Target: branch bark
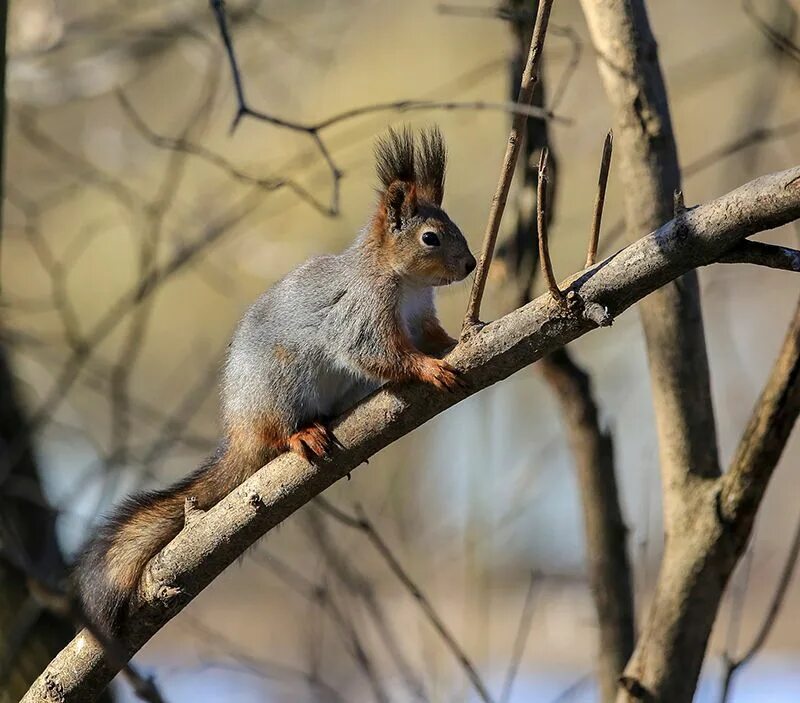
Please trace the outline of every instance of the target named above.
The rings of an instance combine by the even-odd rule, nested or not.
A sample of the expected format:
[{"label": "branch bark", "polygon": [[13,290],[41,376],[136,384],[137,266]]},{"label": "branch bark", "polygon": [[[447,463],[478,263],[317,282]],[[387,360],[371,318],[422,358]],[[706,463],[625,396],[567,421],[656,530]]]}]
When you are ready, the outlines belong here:
[{"label": "branch bark", "polygon": [[[321,466],[309,465],[296,455],[284,454],[256,473],[211,510],[198,516],[150,563],[137,598],[131,607],[128,630],[121,642],[129,657],[219,574],[261,536],[384,447],[466,397],[501,380],[596,327],[589,311],[600,307],[614,317],[655,290],[697,266],[712,263],[743,238],[800,218],[800,167],[759,178],[662,226],[589,270],[580,272],[561,284],[570,299],[584,303],[566,310],[555,304],[548,294],[467,335],[447,360],[462,372],[467,387],[454,393],[440,393],[420,384],[401,385],[381,390],[337,420],[332,429],[343,447]],[[101,647],[83,631],[55,658],[23,698],[22,703],[46,700],[47,691],[57,687],[61,703],[92,701],[117,673],[104,657]]]},{"label": "branch bark", "polygon": [[[720,528],[715,506],[720,470],[699,287],[695,271],[671,283],[644,302],[641,309],[648,354],[660,452],[666,544],[659,579],[648,620],[623,677],[618,700],[644,699],[674,703],[691,702],[711,629],[727,579],[739,556],[738,546]],[[674,215],[679,223],[688,217],[680,197],[680,173],[666,90],[644,0],[580,0],[597,53],[598,68],[614,115],[614,129],[623,182],[628,234],[655,227]]]}]

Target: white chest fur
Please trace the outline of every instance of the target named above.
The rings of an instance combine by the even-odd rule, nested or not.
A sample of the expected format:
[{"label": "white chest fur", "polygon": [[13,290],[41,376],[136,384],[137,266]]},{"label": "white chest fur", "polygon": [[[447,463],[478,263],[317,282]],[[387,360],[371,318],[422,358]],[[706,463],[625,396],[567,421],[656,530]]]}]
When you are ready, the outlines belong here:
[{"label": "white chest fur", "polygon": [[433,291],[431,287],[419,288],[408,287],[403,289],[400,297],[399,308],[399,317],[407,327],[416,326],[419,322],[433,307]]}]

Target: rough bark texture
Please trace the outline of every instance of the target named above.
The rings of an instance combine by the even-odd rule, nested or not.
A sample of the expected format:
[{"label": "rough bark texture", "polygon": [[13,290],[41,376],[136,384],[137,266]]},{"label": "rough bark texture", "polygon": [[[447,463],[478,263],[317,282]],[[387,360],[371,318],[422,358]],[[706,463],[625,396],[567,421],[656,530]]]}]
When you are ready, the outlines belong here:
[{"label": "rough bark texture", "polygon": [[[585,314],[574,304],[572,313],[556,305],[548,294],[468,335],[447,359],[463,373],[467,388],[449,395],[415,383],[379,391],[334,423],[333,430],[343,447],[321,466],[311,466],[298,457],[286,453],[259,471],[207,513],[188,512],[186,528],[150,563],[139,596],[131,607],[129,627],[121,644],[130,656],[258,538],[382,448],[468,396],[507,377],[597,326],[590,319],[601,308],[614,317],[648,294],[695,267],[712,262],[744,237],[800,218],[800,167],[758,179],[716,200],[689,211],[587,271],[581,272],[560,285],[573,302],[583,301]],[[53,690],[61,703],[92,701],[116,673],[106,660],[97,642],[82,632],[55,658],[31,688],[22,702],[53,700]]]},{"label": "rough bark texture", "polygon": [[[658,60],[656,42],[651,31],[643,0],[581,0],[597,55],[599,70],[613,112],[616,170],[623,182],[626,227],[630,237],[652,230],[673,217],[673,193],[680,188],[680,174],[666,91]],[[641,315],[646,339],[659,441],[660,461],[663,480],[666,530],[668,535],[683,511],[682,494],[668,488],[683,485],[695,478],[719,476],[719,464],[699,288],[695,271],[671,283],[643,303]]]},{"label": "rough bark texture", "polygon": [[[659,442],[666,540],[665,551],[650,613],[624,677],[618,697],[620,701],[636,699],[681,703],[692,701],[709,636],[727,580],[741,553],[742,535],[750,535],[745,519],[736,527],[737,539],[720,523],[718,505],[720,469],[697,275],[692,273],[674,281],[644,302],[641,308],[648,353]],[[615,156],[623,179],[627,228],[630,234],[655,227],[673,216],[673,193],[680,188],[680,175],[665,86],[643,0],[581,0],[597,55],[599,71],[614,114]],[[775,464],[771,464],[760,478],[762,491]],[[771,253],[772,262],[779,258],[786,268],[786,258]],[[676,211],[678,222],[689,216]]]}]

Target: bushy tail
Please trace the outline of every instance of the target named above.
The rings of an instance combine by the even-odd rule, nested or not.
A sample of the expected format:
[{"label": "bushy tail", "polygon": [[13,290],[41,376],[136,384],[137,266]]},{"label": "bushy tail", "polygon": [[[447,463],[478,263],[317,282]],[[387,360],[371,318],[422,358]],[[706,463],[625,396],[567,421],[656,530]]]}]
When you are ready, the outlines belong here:
[{"label": "bushy tail", "polygon": [[137,589],[148,562],[180,532],[184,523],[185,500],[188,496],[196,498],[198,507],[205,510],[213,506],[263,464],[263,457],[245,457],[223,446],[190,476],[167,489],[145,492],[126,499],[101,523],[79,558],[73,575],[84,614],[101,633],[110,636],[119,633],[129,601]]}]

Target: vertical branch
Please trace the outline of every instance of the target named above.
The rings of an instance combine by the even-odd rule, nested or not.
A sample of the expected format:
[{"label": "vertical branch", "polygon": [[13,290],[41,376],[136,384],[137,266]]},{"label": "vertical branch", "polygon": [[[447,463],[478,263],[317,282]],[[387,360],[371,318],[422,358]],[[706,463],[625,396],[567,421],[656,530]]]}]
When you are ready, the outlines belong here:
[{"label": "vertical branch", "polygon": [[[601,429],[597,405],[594,399],[589,375],[575,363],[567,349],[562,349],[540,360],[538,367],[559,405],[570,449],[576,468],[582,506],[588,577],[598,624],[598,661],[597,674],[603,703],[614,701],[618,679],[634,648],[634,603],[631,572],[627,549],[627,532],[620,507],[611,434]],[[548,147],[547,124],[536,130],[530,123],[523,147],[523,196],[518,199],[515,263],[525,260],[525,248],[530,251],[532,262],[529,272],[536,272],[536,258],[540,259],[543,270],[550,261],[549,252],[537,257],[537,242],[547,241],[547,226],[553,219],[552,210],[538,194],[552,195],[557,186],[557,171],[551,168],[555,158]],[[510,5],[515,14],[510,25],[520,55],[528,44],[530,29],[525,23],[521,0]],[[514,267],[523,287],[521,305],[531,301],[533,277],[525,278],[526,271],[518,265]],[[605,141],[600,181],[604,194],[611,154],[610,132]],[[542,173],[535,167],[537,150],[548,152],[546,173],[547,189],[542,189]],[[539,81],[533,100],[535,106],[545,105],[545,85]],[[512,60],[510,85],[517,83],[521,69]],[[535,217],[531,217],[530,203],[536,201]],[[551,284],[554,276],[545,274]]]},{"label": "vertical branch", "polygon": [[[514,115],[497,189],[493,197],[481,255],[478,265],[465,319],[462,334],[479,322],[481,303],[499,229],[510,188],[518,156],[524,136],[527,115],[519,113]],[[530,105],[533,95],[534,88],[539,79],[539,70],[549,18],[554,0],[542,0],[539,5],[528,57],[522,79],[518,99],[518,104]]]},{"label": "vertical branch", "polygon": [[[690,272],[644,300],[640,308],[646,341],[658,435],[666,545],[655,594],[646,623],[624,675],[618,701],[636,699],[687,703],[692,700],[711,629],[728,577],[740,554],[720,529],[717,508],[720,469],[699,285],[696,272]],[[623,182],[626,226],[629,235],[638,230],[652,231],[673,216],[675,190],[680,190],[680,172],[666,89],[644,0],[580,0],[596,51],[600,75],[612,109],[619,170]]]},{"label": "vertical branch", "polygon": [[593,398],[590,379],[562,349],[540,361],[540,369],[559,403],[572,455],[576,464],[583,515],[588,577],[599,625],[598,674],[603,703],[614,701],[618,679],[634,649],[634,608],[630,565],[627,550],[627,531],[620,506],[615,468],[612,436],[600,428],[597,407]]},{"label": "vertical branch", "polygon": [[598,183],[598,188],[594,210],[592,228],[585,266],[587,268],[594,265],[597,253],[608,178],[612,153],[613,141],[613,133],[610,129],[606,136],[603,147]]},{"label": "vertical branch", "polygon": [[548,163],[548,148],[544,147],[541,151],[538,170],[539,174],[537,188],[537,221],[539,256],[542,272],[551,295],[556,302],[562,305],[565,301],[564,295],[560,290],[554,275],[549,249],[547,221]]}]

